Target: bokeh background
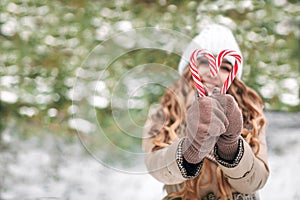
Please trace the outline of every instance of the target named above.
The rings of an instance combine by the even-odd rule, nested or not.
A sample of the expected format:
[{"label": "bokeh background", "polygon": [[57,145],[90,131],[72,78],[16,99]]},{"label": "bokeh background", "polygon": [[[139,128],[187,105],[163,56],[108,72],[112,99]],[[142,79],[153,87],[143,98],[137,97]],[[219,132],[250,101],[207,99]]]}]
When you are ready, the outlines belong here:
[{"label": "bokeh background", "polygon": [[[300,68],[300,4],[298,0],[261,0],[257,1],[243,0],[220,1],[136,0],[92,1],[69,0],[0,0],[0,178],[0,199],[35,199],[44,198],[67,199],[117,199],[121,197],[128,199],[147,199],[159,199],[163,195],[161,184],[143,172],[144,168],[141,156],[141,129],[146,119],[149,107],[156,104],[167,86],[179,76],[176,72],[181,52],[189,40],[199,33],[202,27],[211,23],[224,24],[233,30],[243,52],[244,62],[243,81],[258,92],[263,98],[269,123],[268,136],[271,167],[273,173],[267,187],[263,192],[264,199],[281,199],[286,196],[292,199],[300,199],[300,194],[296,187],[300,180],[293,175],[300,163],[299,149],[300,133],[300,102],[299,98]],[[148,48],[143,42],[154,39],[161,48]],[[288,175],[283,170],[286,164],[294,167]],[[138,30],[142,45],[135,42],[137,35],[131,30]],[[166,30],[161,32],[154,34],[155,30]],[[133,85],[144,85],[132,89]],[[172,47],[164,48],[172,42]],[[149,63],[154,67],[147,67]]]}]

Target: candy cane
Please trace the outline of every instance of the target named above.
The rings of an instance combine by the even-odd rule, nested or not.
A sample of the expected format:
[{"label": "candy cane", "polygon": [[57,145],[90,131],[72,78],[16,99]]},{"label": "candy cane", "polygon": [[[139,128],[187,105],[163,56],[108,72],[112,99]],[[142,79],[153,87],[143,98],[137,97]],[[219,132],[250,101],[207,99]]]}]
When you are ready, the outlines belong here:
[{"label": "candy cane", "polygon": [[211,53],[206,50],[195,50],[192,54],[190,58],[190,71],[191,71],[194,82],[199,95],[200,97],[206,96],[206,92],[205,91],[204,86],[201,81],[198,71],[197,64],[197,59],[200,54],[201,54],[207,57],[209,62],[210,72],[212,76],[216,76],[218,74],[222,61],[225,56],[231,56],[235,58],[235,62],[233,68],[230,73],[228,77],[224,83],[221,90],[221,94],[225,94],[227,91],[237,73],[239,66],[240,65],[242,61],[242,57],[236,52],[232,50],[224,50],[220,52],[216,58]]},{"label": "candy cane", "polygon": [[217,57],[217,63],[218,69],[221,65],[222,61],[225,56],[231,56],[235,58],[235,62],[233,67],[228,77],[224,83],[221,90],[221,94],[226,94],[226,93],[235,77],[238,71],[239,65],[240,65],[242,61],[242,57],[236,52],[232,50],[224,50],[220,52]]},{"label": "candy cane", "polygon": [[190,71],[191,71],[194,82],[199,95],[200,97],[206,96],[206,92],[205,91],[204,86],[201,81],[198,71],[197,64],[197,59],[198,55],[202,54],[208,58],[209,68],[210,66],[210,72],[212,76],[216,76],[218,72],[219,68],[216,67],[215,57],[211,53],[206,50],[195,50],[192,54],[190,58]]}]

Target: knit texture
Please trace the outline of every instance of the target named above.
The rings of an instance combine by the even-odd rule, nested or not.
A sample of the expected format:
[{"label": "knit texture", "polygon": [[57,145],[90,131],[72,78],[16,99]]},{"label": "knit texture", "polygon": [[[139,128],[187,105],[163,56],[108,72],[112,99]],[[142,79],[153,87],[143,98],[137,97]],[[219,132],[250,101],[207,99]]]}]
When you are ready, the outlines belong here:
[{"label": "knit texture", "polygon": [[243,121],[242,114],[236,102],[232,96],[230,95],[218,95],[214,96],[218,101],[225,109],[225,111],[226,117],[229,123],[225,133],[220,136],[217,142],[218,150],[218,155],[223,159],[229,161],[233,160],[237,152],[238,148],[238,140],[243,128]]},{"label": "knit texture", "polygon": [[218,149],[217,153],[221,159],[225,160],[226,161],[233,161],[236,156],[238,149],[238,140],[234,141],[230,144],[228,144],[225,142],[221,142],[220,139],[222,140],[222,136],[217,143]]},{"label": "knit texture", "polygon": [[[209,51],[215,55],[218,55],[221,51],[226,49],[233,50],[242,55],[239,47],[230,29],[221,25],[213,24],[207,26],[189,43],[187,47],[184,51],[178,66],[179,75],[180,73],[181,75],[189,63],[190,57],[193,51],[197,49],[205,49]],[[224,57],[230,62],[232,66],[234,66],[235,58],[231,56]],[[241,78],[243,66],[242,62],[238,69],[237,76],[239,78]]]},{"label": "knit texture", "polygon": [[187,112],[187,135],[182,144],[183,155],[186,161],[190,163],[197,163],[201,162],[206,155],[211,152],[215,145],[220,135],[225,132],[228,125],[228,121],[224,113],[224,109],[217,100],[210,97],[201,97],[193,103]]}]

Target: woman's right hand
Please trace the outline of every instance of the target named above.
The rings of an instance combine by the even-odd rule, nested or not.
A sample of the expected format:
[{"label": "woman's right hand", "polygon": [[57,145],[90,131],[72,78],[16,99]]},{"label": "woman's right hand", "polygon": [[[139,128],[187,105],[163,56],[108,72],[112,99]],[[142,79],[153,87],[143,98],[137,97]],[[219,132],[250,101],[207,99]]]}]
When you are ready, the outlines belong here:
[{"label": "woman's right hand", "polygon": [[210,97],[204,96],[206,97],[201,97],[194,101],[190,107],[187,112],[187,128],[186,130],[187,134],[182,144],[182,149],[184,158],[187,162],[195,164],[201,162],[206,155],[213,149],[218,138],[221,134],[225,132],[228,125],[228,121],[224,113],[224,109],[221,105],[216,99]]}]

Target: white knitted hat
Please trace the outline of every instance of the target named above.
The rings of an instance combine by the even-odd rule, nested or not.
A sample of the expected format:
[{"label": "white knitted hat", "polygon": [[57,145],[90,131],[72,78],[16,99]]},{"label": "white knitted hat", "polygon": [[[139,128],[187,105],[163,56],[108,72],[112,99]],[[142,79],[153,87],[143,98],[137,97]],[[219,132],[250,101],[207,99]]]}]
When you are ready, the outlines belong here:
[{"label": "white knitted hat", "polygon": [[[209,25],[204,28],[190,43],[184,51],[179,64],[178,67],[179,74],[182,74],[185,69],[189,64],[190,57],[193,51],[197,49],[205,49],[209,51],[215,55],[215,56],[219,54],[222,50],[226,49],[233,50],[237,52],[242,56],[241,52],[237,43],[231,31],[231,30],[226,27],[221,25],[213,24],[214,25]],[[238,70],[237,75],[237,76],[240,80],[242,74],[243,64],[244,63],[241,63]],[[231,56],[226,56],[225,59],[227,59],[231,64],[233,67],[235,60],[235,58]]]}]

